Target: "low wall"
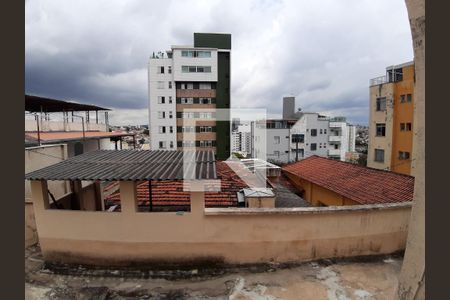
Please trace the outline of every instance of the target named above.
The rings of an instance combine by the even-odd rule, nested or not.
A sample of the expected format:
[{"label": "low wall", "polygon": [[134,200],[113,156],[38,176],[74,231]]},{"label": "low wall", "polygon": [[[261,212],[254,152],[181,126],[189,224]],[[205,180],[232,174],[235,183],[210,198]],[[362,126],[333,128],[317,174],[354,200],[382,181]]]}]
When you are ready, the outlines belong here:
[{"label": "low wall", "polygon": [[[59,144],[57,145],[47,145],[25,148],[25,174],[32,171],[57,163],[67,158],[67,145],[63,144]],[[30,182],[26,180],[25,181],[25,248],[38,242],[38,236],[36,230],[34,211],[31,192]],[[61,181],[49,182],[49,190],[53,193],[56,198],[58,198],[68,192],[68,188],[67,184]]]},{"label": "low wall", "polygon": [[132,182],[120,182],[122,212],[53,210],[45,208],[46,199],[43,190],[45,185],[35,181],[32,183],[36,212],[36,219],[42,252],[46,261],[92,264],[121,265],[200,262],[239,264],[254,263],[305,261],[322,258],[383,254],[394,252],[405,249],[407,229],[412,203],[381,205],[328,207],[257,209],[242,208],[204,209],[204,194],[200,192],[191,192],[191,212],[179,214],[173,212],[161,213],[136,212],[136,194]]}]

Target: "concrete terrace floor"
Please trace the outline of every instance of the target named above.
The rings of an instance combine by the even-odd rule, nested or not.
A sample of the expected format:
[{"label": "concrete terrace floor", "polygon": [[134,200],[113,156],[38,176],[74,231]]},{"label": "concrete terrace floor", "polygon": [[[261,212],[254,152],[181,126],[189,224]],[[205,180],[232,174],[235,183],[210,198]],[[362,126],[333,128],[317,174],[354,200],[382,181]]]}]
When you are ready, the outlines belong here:
[{"label": "concrete terrace floor", "polygon": [[191,269],[182,275],[172,272],[160,273],[171,279],[155,278],[144,279],[123,274],[118,270],[109,270],[108,274],[113,276],[103,276],[99,273],[74,267],[66,270],[68,275],[57,274],[45,269],[38,246],[26,249],[25,258],[25,299],[226,299],[237,300],[250,299],[261,300],[284,299],[311,299],[315,300],[328,299],[342,300],[347,299],[393,299],[402,261],[401,256],[389,256],[366,259],[335,260],[325,260],[287,266],[272,265],[263,267],[236,268],[217,273],[210,273],[195,269]]}]

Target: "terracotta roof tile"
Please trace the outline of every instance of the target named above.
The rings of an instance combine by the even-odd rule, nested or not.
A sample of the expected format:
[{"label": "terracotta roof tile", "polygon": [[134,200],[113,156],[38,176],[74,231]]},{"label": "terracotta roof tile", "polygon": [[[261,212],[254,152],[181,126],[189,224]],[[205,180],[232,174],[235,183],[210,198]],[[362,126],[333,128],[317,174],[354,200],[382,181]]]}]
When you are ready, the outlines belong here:
[{"label": "terracotta roof tile", "polygon": [[337,193],[362,204],[369,204],[413,201],[414,177],[397,173],[365,167],[349,163],[316,156],[312,156],[298,162],[287,165],[282,168],[283,171],[292,174]]},{"label": "terracotta roof tile", "polygon": [[[206,207],[214,207],[237,206],[237,193],[240,189],[248,187],[234,172],[226,163],[219,161],[216,164],[217,177],[221,180],[221,192],[205,192],[205,203]],[[152,181],[152,204],[155,206],[190,206],[190,193],[183,191],[183,181]],[[148,182],[140,182],[137,186],[138,205],[149,205],[149,197]],[[105,197],[105,200],[111,202],[120,202],[120,194],[118,190],[117,192]],[[119,183],[115,182],[107,186],[103,189],[110,190],[112,185]]]}]

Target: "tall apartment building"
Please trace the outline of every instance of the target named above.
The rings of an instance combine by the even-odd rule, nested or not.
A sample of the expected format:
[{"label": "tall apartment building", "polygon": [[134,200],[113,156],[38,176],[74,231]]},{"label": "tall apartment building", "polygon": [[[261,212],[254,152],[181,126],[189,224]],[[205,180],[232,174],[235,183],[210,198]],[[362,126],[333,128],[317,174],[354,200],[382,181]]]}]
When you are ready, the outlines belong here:
[{"label": "tall apartment building", "polygon": [[369,141],[367,165],[374,168],[388,170],[395,172],[406,174],[410,174],[411,170],[412,145],[413,135],[414,95],[414,62],[413,61],[402,64],[391,66],[386,68],[386,75],[379,77],[370,80],[370,109],[369,132]]},{"label": "tall apartment building", "polygon": [[236,126],[236,128],[232,133],[232,152],[238,152],[244,155],[250,154],[251,150],[251,127],[249,122],[245,122],[240,124]]},{"label": "tall apartment building", "polygon": [[150,148],[154,150],[160,149],[177,150],[190,149],[194,147],[213,150],[218,159],[227,159],[230,154],[230,128],[229,113],[221,113],[221,118],[228,121],[216,121],[216,109],[230,109],[230,70],[231,34],[203,33],[194,33],[194,46],[172,46],[170,50],[153,55],[150,59],[148,68],[149,88],[149,104]]}]

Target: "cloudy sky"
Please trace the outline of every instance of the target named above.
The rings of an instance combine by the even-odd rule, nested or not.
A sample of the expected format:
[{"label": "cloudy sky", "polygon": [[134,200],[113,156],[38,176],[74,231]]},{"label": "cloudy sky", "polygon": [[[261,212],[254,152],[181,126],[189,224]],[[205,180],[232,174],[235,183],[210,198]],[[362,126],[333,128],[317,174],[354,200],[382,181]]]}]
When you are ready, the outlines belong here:
[{"label": "cloudy sky", "polygon": [[270,117],[280,117],[283,96],[296,96],[296,105],[306,111],[315,111],[331,115],[346,115],[351,122],[365,124],[368,120],[368,84],[370,78],[383,75],[387,66],[412,60],[413,52],[406,7],[403,0],[329,0],[308,1],[290,0],[250,0],[146,1],[142,0],[112,1],[45,1],[35,0],[26,2],[26,83],[26,93],[95,104],[113,108],[110,119],[112,124],[148,124],[147,63],[152,52],[169,49],[171,45],[192,44],[193,32],[220,32],[232,34],[232,83],[231,98],[233,108],[266,108]]}]

